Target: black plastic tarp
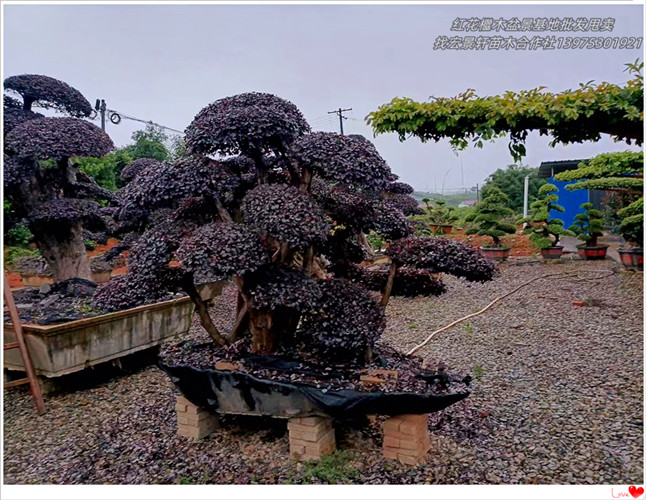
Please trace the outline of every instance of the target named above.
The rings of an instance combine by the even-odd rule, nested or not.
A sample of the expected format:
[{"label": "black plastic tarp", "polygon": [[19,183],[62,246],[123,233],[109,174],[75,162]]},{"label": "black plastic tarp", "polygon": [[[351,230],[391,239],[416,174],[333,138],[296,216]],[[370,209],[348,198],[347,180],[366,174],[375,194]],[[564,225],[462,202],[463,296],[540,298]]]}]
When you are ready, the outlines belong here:
[{"label": "black plastic tarp", "polygon": [[353,390],[342,390],[334,391],[322,389],[307,383],[277,381],[258,378],[246,373],[237,371],[223,371],[212,369],[199,369],[186,365],[170,365],[159,361],[160,368],[167,373],[181,393],[190,401],[197,406],[216,411],[224,411],[235,407],[234,413],[254,413],[264,415],[288,416],[300,409],[305,415],[308,407],[337,419],[350,419],[372,414],[390,415],[405,414],[421,414],[439,411],[467,397],[470,393],[466,391],[458,393],[440,394],[393,393],[377,392],[364,392]]}]

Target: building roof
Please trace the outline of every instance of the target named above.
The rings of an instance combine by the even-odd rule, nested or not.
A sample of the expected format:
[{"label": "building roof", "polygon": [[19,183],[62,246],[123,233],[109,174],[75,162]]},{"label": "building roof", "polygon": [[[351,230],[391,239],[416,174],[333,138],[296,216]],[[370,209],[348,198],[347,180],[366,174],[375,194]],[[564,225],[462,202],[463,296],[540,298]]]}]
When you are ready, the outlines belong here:
[{"label": "building roof", "polygon": [[539,165],[538,177],[544,178],[548,178],[554,175],[564,171],[571,170],[578,168],[579,163],[586,162],[590,159],[575,159],[571,160],[551,161],[543,162]]}]

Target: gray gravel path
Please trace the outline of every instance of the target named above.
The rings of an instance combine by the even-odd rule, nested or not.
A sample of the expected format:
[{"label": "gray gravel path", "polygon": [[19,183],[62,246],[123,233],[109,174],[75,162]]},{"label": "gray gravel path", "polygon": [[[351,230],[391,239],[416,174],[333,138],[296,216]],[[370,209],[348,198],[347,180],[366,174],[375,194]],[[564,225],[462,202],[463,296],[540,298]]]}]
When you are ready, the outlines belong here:
[{"label": "gray gravel path", "polygon": [[[527,280],[546,273],[580,270],[579,276],[534,282],[482,315],[437,336],[421,353],[431,366],[442,360],[450,373],[470,373],[475,379],[472,397],[429,418],[434,443],[426,465],[412,468],[381,461],[379,424],[364,427],[344,425],[337,430],[338,447],[348,450],[340,467],[342,480],[359,483],[470,483],[643,484],[643,288],[641,275],[617,274],[598,280],[589,279],[618,269],[613,262],[584,262],[567,260],[549,265],[530,259],[516,259],[503,265],[501,278],[487,284],[471,284],[448,277],[449,293],[434,299],[392,299],[388,307],[389,325],[383,341],[408,349],[425,339],[431,331],[478,309]],[[284,420],[226,418],[220,431],[206,441],[194,444],[175,435],[174,390],[166,376],[153,366],[113,380],[92,388],[47,399],[48,414],[36,417],[29,394],[19,388],[4,392],[4,483],[284,483],[325,482],[328,476],[305,465],[289,462]],[[215,315],[223,327],[232,320],[225,311],[236,298],[227,290],[215,305]],[[574,300],[587,300],[588,307],[572,306]]]}]

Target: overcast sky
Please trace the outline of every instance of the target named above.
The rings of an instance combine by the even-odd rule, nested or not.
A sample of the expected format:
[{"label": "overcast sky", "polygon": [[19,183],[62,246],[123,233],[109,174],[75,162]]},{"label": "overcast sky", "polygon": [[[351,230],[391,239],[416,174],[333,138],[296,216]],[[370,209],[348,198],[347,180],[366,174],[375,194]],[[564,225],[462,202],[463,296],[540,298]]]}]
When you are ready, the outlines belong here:
[{"label": "overcast sky", "polygon": [[[353,108],[344,124],[346,133],[360,133],[372,139],[395,173],[418,189],[454,189],[481,184],[490,173],[512,162],[504,138],[481,149],[468,149],[456,157],[447,141],[423,144],[415,138],[401,143],[393,133],[376,137],[365,123],[366,114],[399,95],[425,101],[431,96],[453,96],[471,87],[481,96],[545,85],[550,91],[558,92],[591,80],[623,84],[628,79],[624,64],[642,56],[643,49],[520,51],[433,50],[437,35],[494,35],[498,33],[458,33],[449,31],[455,18],[543,18],[560,17],[615,18],[614,31],[599,33],[548,33],[558,36],[643,36],[642,6],[610,5],[491,5],[487,6],[459,5],[394,6],[278,5],[265,6],[197,5],[4,5],[4,77],[25,73],[44,74],[63,80],[81,91],[92,104],[96,98],[104,98],[109,108],[183,131],[201,108],[219,98],[247,91],[271,92],[296,104],[315,130],[338,131],[338,119],[326,112],[338,108]],[[535,132],[527,141],[527,163],[536,167],[541,161],[590,157],[601,152],[627,150],[627,145],[605,138],[600,142],[552,148]],[[141,124],[125,120],[118,125],[108,124],[107,131],[117,145],[125,145]],[[508,35],[548,35],[530,32]]]}]

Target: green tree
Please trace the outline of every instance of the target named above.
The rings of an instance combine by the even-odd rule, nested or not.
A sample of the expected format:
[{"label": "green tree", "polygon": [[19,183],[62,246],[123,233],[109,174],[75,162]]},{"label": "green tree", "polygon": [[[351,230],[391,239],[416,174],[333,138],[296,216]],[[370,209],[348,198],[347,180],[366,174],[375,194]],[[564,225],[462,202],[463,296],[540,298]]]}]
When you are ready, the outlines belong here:
[{"label": "green tree", "polygon": [[638,60],[625,68],[635,76],[623,86],[604,82],[595,85],[591,82],[580,84],[580,88],[556,93],[545,92],[545,86],[518,92],[508,91],[498,96],[478,97],[472,88],[453,98],[434,98],[429,102],[416,102],[409,98],[396,98],[369,114],[367,119],[376,134],[391,132],[397,133],[402,141],[412,136],[423,141],[449,139],[453,147],[464,150],[470,143],[477,147],[483,147],[484,142],[505,136],[510,138],[509,149],[516,162],[525,155],[525,141],[529,131],[537,131],[542,135],[549,135],[553,137],[551,145],[590,141],[597,142],[603,133],[613,136],[619,141],[641,145],[643,141],[643,64]]},{"label": "green tree", "polygon": [[515,226],[506,220],[513,215],[513,211],[509,208],[510,200],[499,188],[491,188],[488,195],[476,206],[474,211],[468,216],[467,220],[475,223],[475,227],[468,229],[466,234],[472,234],[476,233],[482,236],[490,236],[493,241],[493,247],[502,247],[500,237],[506,234],[514,234],[516,230]]},{"label": "green tree", "polygon": [[120,174],[125,166],[135,159],[126,151],[126,148],[120,148],[102,158],[92,158],[88,157],[82,158],[76,158],[74,161],[79,170],[91,176],[102,187],[114,191],[121,187],[123,183],[120,179]]},{"label": "green tree", "polygon": [[550,219],[550,212],[553,210],[559,212],[564,212],[564,208],[556,203],[558,200],[558,188],[552,184],[544,184],[539,190],[538,194],[539,198],[531,204],[529,216],[518,221],[518,223],[530,223],[523,231],[524,234],[529,234],[532,242],[539,248],[543,249],[558,245],[561,236],[574,236],[574,233],[563,228],[563,221],[560,219]]},{"label": "green tree", "polygon": [[124,148],[126,153],[131,156],[133,160],[144,158],[152,158],[159,161],[165,161],[169,159],[170,153],[165,144],[168,139],[168,135],[159,127],[151,124],[147,124],[144,130],[135,131],[132,135],[133,144],[129,145]]},{"label": "green tree", "polygon": [[538,177],[538,169],[520,164],[511,164],[505,168],[501,168],[497,170],[487,178],[482,189],[482,197],[486,197],[492,188],[498,188],[510,198],[510,206],[515,212],[519,213],[523,211],[524,183],[524,178],[529,175],[529,204],[536,200],[540,187],[546,184],[546,180]]},{"label": "green tree", "polygon": [[567,190],[594,189],[620,192],[633,196],[633,201],[628,206],[618,211],[617,215],[622,218],[619,230],[627,241],[638,246],[642,245],[643,233],[643,152],[624,151],[613,153],[603,153],[586,162],[581,162],[576,169],[563,172],[556,175],[556,179],[562,181],[577,181],[566,186]]}]

